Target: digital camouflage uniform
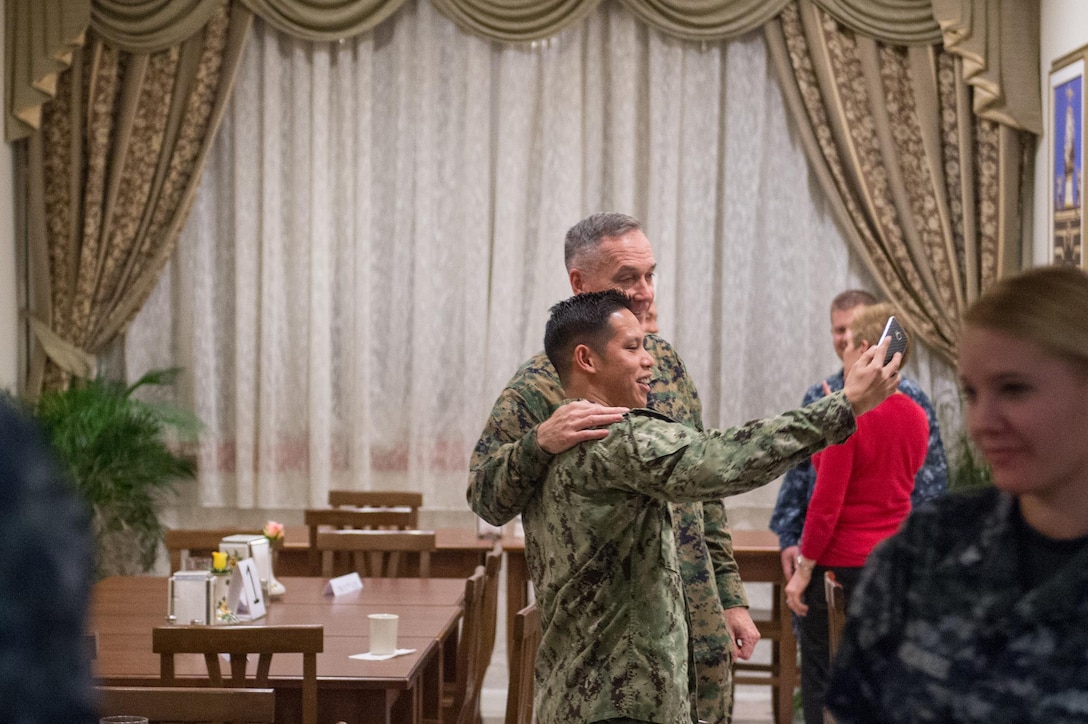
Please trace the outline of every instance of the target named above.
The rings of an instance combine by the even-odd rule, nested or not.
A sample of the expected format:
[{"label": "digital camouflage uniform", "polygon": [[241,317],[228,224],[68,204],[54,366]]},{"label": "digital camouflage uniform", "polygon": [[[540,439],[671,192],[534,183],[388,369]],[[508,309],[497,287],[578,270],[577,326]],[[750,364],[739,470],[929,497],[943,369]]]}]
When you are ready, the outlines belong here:
[{"label": "digital camouflage uniform", "polygon": [[[696,662],[700,717],[715,724],[730,721],[732,702],[732,645],[722,609],[748,605],[734,557],[724,507],[720,501],[677,505],[674,509],[674,527],[689,612]],[[536,442],[535,427],[550,417],[564,398],[557,375],[543,352],[524,363],[507,385],[496,402],[471,458],[468,497],[471,508],[489,524],[502,525],[521,513],[543,481],[552,456],[540,449]],[[655,359],[654,377],[647,406],[689,426],[702,430],[701,401],[679,355],[665,340],[655,335],[645,335],[645,347]]]},{"label": "digital camouflage uniform", "polygon": [[90,647],[86,646],[85,633],[93,579],[94,550],[89,509],[67,477],[37,427],[0,398],[0,722],[24,724],[93,724],[98,721]]},{"label": "digital camouflage uniform", "polygon": [[902,531],[878,546],[870,558],[850,602],[848,622],[827,695],[830,708],[840,724],[878,722],[923,724],[937,722],[1001,724],[1065,724],[1088,721],[1088,545],[1083,547],[1036,587],[1028,586],[1021,567],[1014,498],[992,487],[981,492],[948,495],[913,512]]},{"label": "digital camouflage uniform", "polygon": [[[781,550],[799,544],[802,534],[809,501],[815,486],[816,474],[810,460],[806,460],[786,473],[781,486],[769,526],[778,536]],[[947,488],[947,463],[936,414],[931,402],[916,382],[902,376],[898,388],[925,411],[929,427],[929,440],[926,458],[915,479],[915,485],[911,497],[913,507],[943,495]],[[804,395],[802,405],[809,405],[825,396],[822,381],[811,386]],[[843,390],[845,374],[841,371],[825,379],[832,392]]]},{"label": "digital camouflage uniform", "polygon": [[541,613],[543,633],[536,664],[535,693],[536,714],[540,724],[562,724],[622,718],[665,724],[690,724],[696,717],[690,696],[688,624],[672,522],[673,502],[693,502],[741,493],[771,481],[798,459],[846,438],[856,427],[849,403],[841,393],[808,408],[724,431],[699,431],[649,410],[634,410],[611,427],[608,438],[582,443],[554,457],[540,494],[529,499],[523,515],[527,558]]}]

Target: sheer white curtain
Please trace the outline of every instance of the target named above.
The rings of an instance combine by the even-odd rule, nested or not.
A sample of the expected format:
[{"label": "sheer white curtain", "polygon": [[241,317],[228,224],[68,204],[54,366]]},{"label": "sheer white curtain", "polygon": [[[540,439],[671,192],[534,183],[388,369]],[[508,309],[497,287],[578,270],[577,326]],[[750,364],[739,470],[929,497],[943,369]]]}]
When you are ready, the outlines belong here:
[{"label": "sheer white curtain", "polygon": [[[187,369],[184,398],[208,426],[199,448],[198,503],[209,507],[272,510],[323,504],[329,487],[421,489],[429,508],[463,511],[469,452],[497,393],[522,360],[540,348],[547,308],[569,292],[562,260],[562,234],[578,219],[595,210],[623,210],[644,220],[659,263],[661,332],[680,349],[704,398],[707,425],[728,425],[795,406],[808,384],[837,368],[828,333],[828,302],[842,287],[871,284],[826,214],[788,124],[760,34],[716,45],[681,42],[647,29],[616,3],[604,3],[585,23],[535,47],[502,46],[465,34],[425,3],[409,4],[372,34],[330,45],[292,40],[258,22],[185,234],[163,283],[128,333],[125,356],[131,374],[172,363]],[[774,486],[750,497],[756,507],[773,504]]]}]

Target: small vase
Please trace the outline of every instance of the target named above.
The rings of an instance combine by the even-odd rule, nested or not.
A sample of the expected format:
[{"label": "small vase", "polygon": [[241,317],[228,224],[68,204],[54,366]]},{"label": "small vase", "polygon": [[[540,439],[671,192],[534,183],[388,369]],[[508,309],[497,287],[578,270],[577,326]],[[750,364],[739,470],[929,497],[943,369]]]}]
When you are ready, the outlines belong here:
[{"label": "small vase", "polygon": [[231,608],[229,599],[231,576],[229,571],[213,571],[212,595],[213,607],[213,624],[225,624],[234,623],[238,620]]}]

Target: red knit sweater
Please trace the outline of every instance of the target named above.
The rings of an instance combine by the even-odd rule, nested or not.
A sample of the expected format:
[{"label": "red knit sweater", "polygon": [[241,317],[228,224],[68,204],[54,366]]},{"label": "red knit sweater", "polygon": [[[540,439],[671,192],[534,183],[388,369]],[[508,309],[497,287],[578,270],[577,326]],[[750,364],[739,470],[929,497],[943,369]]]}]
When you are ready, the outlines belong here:
[{"label": "red knit sweater", "polygon": [[844,444],[832,446],[813,456],[817,478],[807,511],[800,548],[803,556],[825,566],[857,567],[862,565],[877,543],[892,535],[909,513],[915,477],[927,454],[929,430],[925,411],[905,394],[895,393],[873,410],[858,418],[856,431]]}]

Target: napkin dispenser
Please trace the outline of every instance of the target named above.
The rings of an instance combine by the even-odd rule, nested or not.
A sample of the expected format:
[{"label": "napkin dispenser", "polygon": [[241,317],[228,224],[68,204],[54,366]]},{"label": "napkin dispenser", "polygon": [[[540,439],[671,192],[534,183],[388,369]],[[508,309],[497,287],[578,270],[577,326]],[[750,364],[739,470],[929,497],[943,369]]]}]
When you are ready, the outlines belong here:
[{"label": "napkin dispenser", "polygon": [[167,621],[181,625],[198,624],[216,624],[214,587],[216,576],[209,571],[178,571],[171,576],[168,583],[168,608]]},{"label": "napkin dispenser", "polygon": [[264,535],[238,534],[222,538],[218,550],[227,553],[230,559],[239,560],[252,557],[261,580],[261,585],[267,595],[269,583],[272,579],[272,565],[269,541]]}]

